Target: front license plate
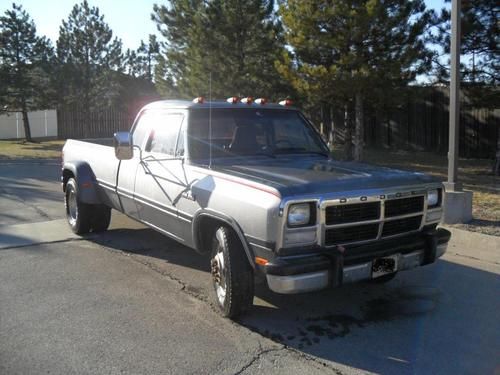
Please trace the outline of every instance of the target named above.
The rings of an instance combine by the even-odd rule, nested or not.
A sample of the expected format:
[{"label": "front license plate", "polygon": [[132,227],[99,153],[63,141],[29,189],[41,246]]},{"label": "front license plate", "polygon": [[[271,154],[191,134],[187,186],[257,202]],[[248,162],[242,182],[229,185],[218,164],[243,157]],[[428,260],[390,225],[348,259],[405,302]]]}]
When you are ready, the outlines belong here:
[{"label": "front license plate", "polygon": [[396,272],[397,270],[399,254],[395,254],[387,257],[379,258],[373,260],[372,265],[372,278],[376,278],[390,273]]}]

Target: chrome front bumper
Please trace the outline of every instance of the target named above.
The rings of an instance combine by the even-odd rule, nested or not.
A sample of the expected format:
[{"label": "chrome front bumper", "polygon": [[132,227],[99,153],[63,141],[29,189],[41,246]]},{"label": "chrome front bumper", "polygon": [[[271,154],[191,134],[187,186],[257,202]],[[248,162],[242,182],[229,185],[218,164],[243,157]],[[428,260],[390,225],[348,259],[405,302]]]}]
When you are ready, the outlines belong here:
[{"label": "chrome front bumper", "polygon": [[[300,293],[323,289],[328,287],[331,277],[329,269],[321,271],[285,276],[267,274],[266,276],[269,288],[276,293],[289,294]],[[343,284],[372,279],[372,261],[344,267],[342,271],[342,282]],[[420,250],[405,254],[398,254],[397,271],[407,270],[418,267],[424,264],[424,250]],[[436,250],[436,258],[441,257],[446,251],[447,247],[447,243],[437,245]]]}]

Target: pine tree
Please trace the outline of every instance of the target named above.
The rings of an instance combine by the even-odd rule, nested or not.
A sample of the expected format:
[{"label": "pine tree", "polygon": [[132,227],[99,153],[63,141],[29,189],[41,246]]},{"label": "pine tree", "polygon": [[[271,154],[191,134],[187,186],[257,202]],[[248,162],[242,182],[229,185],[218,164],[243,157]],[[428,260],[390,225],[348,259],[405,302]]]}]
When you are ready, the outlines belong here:
[{"label": "pine tree", "polygon": [[134,77],[142,78],[152,82],[154,74],[154,69],[159,51],[159,43],[158,43],[155,35],[149,35],[149,39],[147,45],[142,39],[138,49],[134,51],[127,49],[124,59],[126,69],[126,73]]},{"label": "pine tree", "polygon": [[28,111],[40,108],[47,103],[50,93],[48,87],[48,68],[52,55],[50,43],[46,38],[37,36],[35,24],[26,11],[19,5],[13,4],[11,9],[5,11],[4,16],[0,17],[0,80],[1,84],[0,93],[0,107],[2,111],[22,113],[23,123],[26,141],[31,142],[32,140],[28,116]]},{"label": "pine tree", "polygon": [[84,112],[88,115],[89,111],[111,104],[119,98],[120,92],[119,75],[116,73],[122,70],[122,59],[121,40],[113,37],[113,33],[96,6],[91,8],[86,0],[79,5],[75,4],[67,20],[62,22],[57,43],[57,56],[60,66],[58,88],[61,103],[79,103]]},{"label": "pine tree", "polygon": [[[500,95],[496,87],[500,80],[500,27],[499,21],[500,13],[500,7],[497,2],[490,0],[477,0],[473,1],[462,1],[461,28],[461,78],[464,83],[463,87],[466,92],[472,106],[489,107],[494,107],[498,105]],[[441,23],[434,42],[442,47],[444,54],[450,54],[450,10],[443,9],[440,17]],[[449,80],[449,61],[444,63],[436,60],[437,80],[446,82]]]},{"label": "pine tree", "polygon": [[[355,0],[351,1],[331,0],[290,0],[281,4],[280,10],[285,28],[286,41],[292,47],[292,55],[285,54],[286,63],[279,66],[280,72],[293,83],[294,87],[311,101],[324,102],[345,108],[346,122],[345,157],[362,160],[363,140],[363,110],[368,100],[379,103],[385,101],[388,92],[398,87],[402,87],[430,68],[431,55],[426,46],[426,31],[434,18],[434,12],[425,10],[424,0]],[[350,115],[353,106],[355,114],[355,140],[351,141],[351,122]],[[354,144],[354,152],[352,155],[351,142]]]},{"label": "pine tree", "polygon": [[[500,6],[495,1],[489,0],[477,0],[473,1],[462,1],[461,30],[461,52],[466,58],[461,60],[462,66],[462,79],[471,83],[481,82],[493,85],[499,84],[500,76],[500,52],[499,48],[500,40],[500,27],[498,22],[500,15]],[[443,23],[440,28],[437,42],[441,44],[445,53],[449,53],[450,47],[450,11],[442,9],[441,19]]]},{"label": "pine tree", "polygon": [[208,94],[210,85],[212,97],[222,98],[233,95],[246,96],[262,96],[276,98],[283,95],[289,88],[279,75],[275,67],[275,61],[281,58],[281,53],[284,49],[281,26],[275,14],[273,1],[253,0],[218,0],[208,1],[186,0],[170,1],[170,6],[155,6],[153,17],[166,40],[163,44],[163,69],[177,87],[181,95],[189,97]]}]

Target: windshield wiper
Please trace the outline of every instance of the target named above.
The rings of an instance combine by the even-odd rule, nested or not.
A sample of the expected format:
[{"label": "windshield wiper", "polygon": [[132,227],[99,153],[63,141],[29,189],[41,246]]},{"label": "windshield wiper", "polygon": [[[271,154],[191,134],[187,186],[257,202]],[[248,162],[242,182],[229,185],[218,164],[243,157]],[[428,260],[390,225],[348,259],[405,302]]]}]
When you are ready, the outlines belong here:
[{"label": "windshield wiper", "polygon": [[302,153],[314,154],[324,156],[330,158],[331,156],[330,154],[326,152],[316,151],[304,151],[306,152],[299,152]]},{"label": "windshield wiper", "polygon": [[283,148],[275,149],[275,153],[283,154],[290,153],[311,154],[315,154],[327,157],[331,156],[326,152],[310,150],[305,149],[307,148],[299,147],[289,147],[287,148]]},{"label": "windshield wiper", "polygon": [[272,158],[276,158],[276,157],[273,153],[269,152],[255,152],[257,153],[248,154],[251,155],[266,156]]}]

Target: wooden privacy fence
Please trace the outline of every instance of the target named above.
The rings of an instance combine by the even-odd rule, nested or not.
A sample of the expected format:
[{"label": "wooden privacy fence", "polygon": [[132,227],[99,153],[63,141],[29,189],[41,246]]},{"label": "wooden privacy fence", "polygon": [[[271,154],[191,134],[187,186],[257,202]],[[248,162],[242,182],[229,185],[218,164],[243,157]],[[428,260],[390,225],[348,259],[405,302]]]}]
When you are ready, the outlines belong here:
[{"label": "wooden privacy fence", "polygon": [[76,105],[57,108],[58,122],[58,138],[63,139],[72,138],[76,139],[112,137],[115,132],[120,131],[129,131],[135,117],[135,113],[129,113],[129,111],[116,107],[111,107],[95,111],[85,111]]},{"label": "wooden privacy fence", "polygon": [[[406,102],[399,108],[391,112],[383,119],[371,113],[366,116],[365,127],[366,143],[375,146],[382,146],[400,149],[421,150],[443,153],[448,152],[449,120],[449,88],[421,87],[413,87]],[[495,156],[499,136],[500,116],[500,109],[478,108],[472,108],[468,103],[468,98],[462,95],[461,100],[460,123],[460,144],[459,149],[460,155],[464,157],[491,158]]]},{"label": "wooden privacy fence", "polygon": [[[445,154],[448,149],[448,125],[449,113],[448,109],[449,97],[448,89],[443,87],[411,87],[407,99],[396,109],[377,111],[372,108],[366,108],[364,118],[365,144],[374,147],[383,147],[399,149],[431,151]],[[110,137],[117,131],[129,130],[137,112],[145,103],[141,102],[126,110],[116,107],[112,107],[97,111],[86,112],[77,106],[58,108],[58,138],[87,138]],[[462,97],[460,136],[460,155],[464,157],[479,158],[494,158],[500,138],[500,109],[471,108],[466,97]],[[330,126],[336,140],[342,142],[344,137],[343,112],[331,107],[328,111],[310,111],[308,114],[316,124],[324,124],[321,128],[327,133]]]},{"label": "wooden privacy fence", "polygon": [[[399,149],[429,151],[444,153],[448,152],[449,110],[449,89],[444,87],[411,87],[407,98],[398,108],[384,111],[371,108],[365,109],[364,118],[364,140],[366,145],[374,147],[381,147]],[[461,102],[460,127],[460,156],[474,158],[494,158],[500,139],[500,108],[495,109],[487,108],[472,108],[468,103],[468,98],[462,95]],[[343,142],[345,129],[343,112],[333,110],[329,113],[323,109],[322,116],[316,117],[316,123],[323,123],[324,134],[328,131],[328,125],[332,126],[333,134],[336,141]]]}]

